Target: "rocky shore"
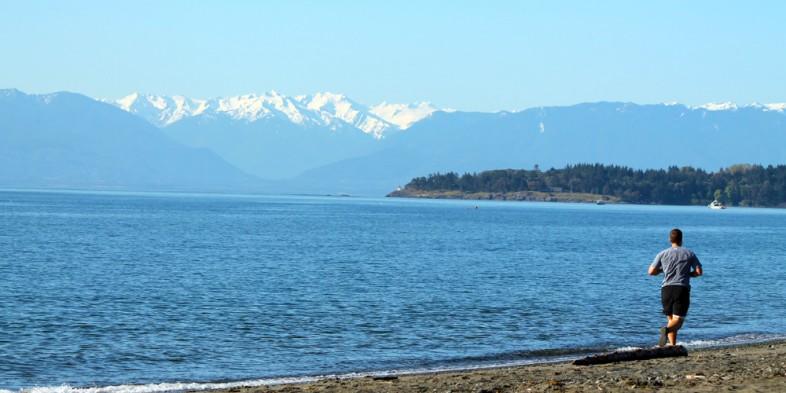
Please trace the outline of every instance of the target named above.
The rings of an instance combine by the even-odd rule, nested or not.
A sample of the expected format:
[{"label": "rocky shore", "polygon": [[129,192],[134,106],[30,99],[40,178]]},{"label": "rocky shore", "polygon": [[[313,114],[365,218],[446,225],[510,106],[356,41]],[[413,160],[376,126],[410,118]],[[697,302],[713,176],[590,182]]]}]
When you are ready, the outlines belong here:
[{"label": "rocky shore", "polygon": [[262,393],[275,392],[284,393],[327,392],[338,393],[361,392],[463,392],[486,393],[513,392],[704,392],[786,392],[786,342],[777,342],[715,349],[694,349],[685,357],[625,362],[591,366],[576,366],[567,362],[491,369],[411,375],[383,378],[328,379],[310,383],[257,387],[235,388],[218,392],[223,393]]}]

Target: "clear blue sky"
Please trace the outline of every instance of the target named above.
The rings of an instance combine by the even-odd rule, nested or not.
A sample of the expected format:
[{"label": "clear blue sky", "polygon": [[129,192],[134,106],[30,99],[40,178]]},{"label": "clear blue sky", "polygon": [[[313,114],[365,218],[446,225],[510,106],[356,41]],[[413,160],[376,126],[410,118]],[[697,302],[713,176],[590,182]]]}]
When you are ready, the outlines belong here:
[{"label": "clear blue sky", "polygon": [[487,111],[616,99],[644,103],[675,101],[692,104],[726,100],[741,103],[786,101],[786,1],[674,1],[542,1],[327,1],[32,1],[0,0],[0,88],[13,87],[33,93],[69,90],[97,97],[116,98],[132,91],[166,94],[180,94],[204,98],[274,90],[291,95],[324,91],[342,92],[362,103],[430,101],[441,107]]}]

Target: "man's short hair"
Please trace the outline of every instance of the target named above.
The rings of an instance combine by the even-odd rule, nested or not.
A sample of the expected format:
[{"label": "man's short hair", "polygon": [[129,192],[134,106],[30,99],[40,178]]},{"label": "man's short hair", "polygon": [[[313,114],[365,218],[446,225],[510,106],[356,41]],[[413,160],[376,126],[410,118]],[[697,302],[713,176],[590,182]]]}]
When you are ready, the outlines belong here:
[{"label": "man's short hair", "polygon": [[673,228],[670,232],[669,238],[671,243],[676,244],[681,246],[683,241],[683,234],[681,230],[677,228]]}]

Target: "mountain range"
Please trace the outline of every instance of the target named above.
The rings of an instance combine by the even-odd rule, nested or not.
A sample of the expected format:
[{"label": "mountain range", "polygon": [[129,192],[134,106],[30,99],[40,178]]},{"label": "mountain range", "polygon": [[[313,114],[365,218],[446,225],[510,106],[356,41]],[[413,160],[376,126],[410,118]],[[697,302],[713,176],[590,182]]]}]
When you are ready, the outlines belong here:
[{"label": "mountain range", "polygon": [[714,169],[742,162],[769,164],[783,163],[786,158],[786,104],[755,104],[740,106],[730,103],[689,106],[674,103],[646,105],[617,102],[602,102],[563,106],[531,108],[515,112],[480,113],[444,110],[427,103],[363,105],[341,94],[321,93],[289,97],[275,92],[211,99],[134,94],[115,100],[98,100],[72,93],[30,95],[14,90],[0,90],[0,187],[56,187],[203,190],[326,193],[382,195],[415,177],[442,171],[476,171],[500,168],[560,167],[572,163],[620,164],[637,168],[659,168],[677,165]]},{"label": "mountain range", "polygon": [[112,106],[78,94],[64,92],[40,95],[29,95],[16,90],[0,90],[0,188],[48,188],[148,190],[212,191],[233,190],[258,191],[264,188],[264,182],[239,170],[210,150],[188,147],[174,141],[156,127],[139,117]]},{"label": "mountain range", "polygon": [[380,141],[431,115],[437,110],[428,103],[406,105],[385,103],[369,108],[340,94],[326,93],[289,97],[273,92],[261,95],[252,94],[234,97],[210,99],[193,99],[180,96],[166,97],[135,93],[111,102],[119,108],[140,116],[162,129],[169,137],[188,146],[213,150],[243,171],[265,179],[281,180],[291,178],[307,170],[348,158],[371,153],[386,145]]},{"label": "mountain range", "polygon": [[343,126],[351,126],[380,139],[386,131],[405,129],[437,110],[428,101],[409,105],[384,103],[371,107],[367,107],[352,100],[341,94],[328,93],[320,93],[290,97],[272,91],[263,95],[251,94],[226,98],[196,99],[180,96],[169,96],[146,95],[135,93],[113,101],[105,100],[127,111],[144,118],[158,127],[165,127],[187,118],[200,116],[214,118],[219,117],[250,122],[262,120],[280,119],[306,127],[324,127],[334,130]]}]

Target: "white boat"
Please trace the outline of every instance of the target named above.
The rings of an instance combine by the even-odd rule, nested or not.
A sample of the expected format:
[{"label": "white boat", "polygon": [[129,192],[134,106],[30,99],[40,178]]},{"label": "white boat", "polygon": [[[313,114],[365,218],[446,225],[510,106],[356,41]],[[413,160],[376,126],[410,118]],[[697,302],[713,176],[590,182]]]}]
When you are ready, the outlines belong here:
[{"label": "white boat", "polygon": [[715,200],[709,204],[708,207],[711,209],[726,209],[725,205],[723,205],[720,201],[716,200]]}]

